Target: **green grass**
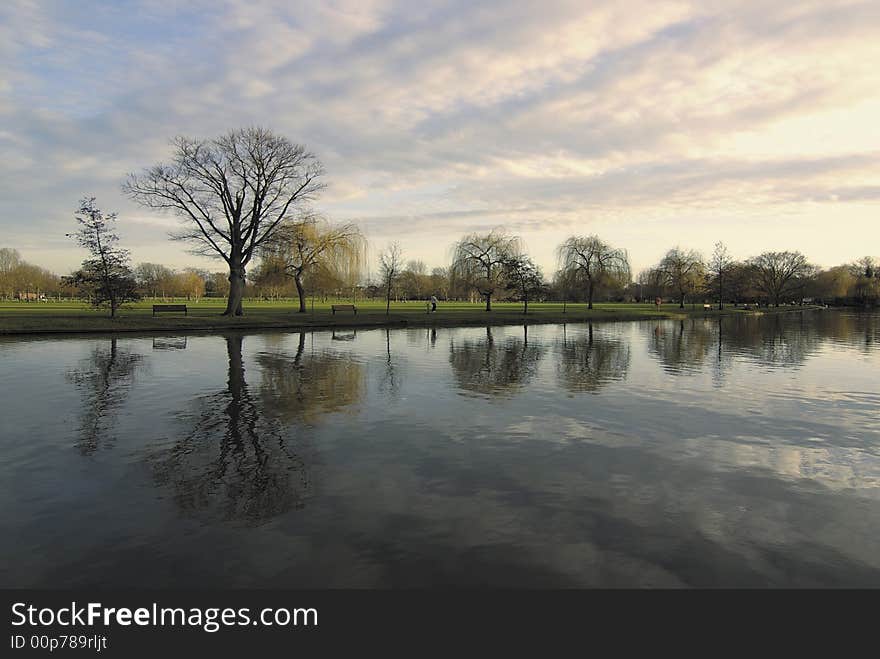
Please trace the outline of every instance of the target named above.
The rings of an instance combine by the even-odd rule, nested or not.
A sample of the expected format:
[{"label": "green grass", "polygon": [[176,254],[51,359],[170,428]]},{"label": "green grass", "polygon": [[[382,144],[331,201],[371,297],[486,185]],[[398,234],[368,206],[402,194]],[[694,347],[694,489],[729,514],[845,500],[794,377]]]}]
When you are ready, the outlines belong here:
[{"label": "green grass", "polygon": [[[658,309],[652,304],[602,303],[589,312],[584,304],[568,304],[564,313],[562,303],[530,303],[528,316],[522,314],[522,303],[493,303],[493,311],[485,312],[484,305],[461,302],[440,302],[436,313],[427,315],[425,302],[392,302],[390,315],[386,316],[383,301],[357,301],[358,315],[343,311],[331,316],[330,307],[333,301],[309,303],[308,313],[300,314],[294,301],[244,301],[244,316],[232,318],[220,316],[226,303],[219,299],[204,299],[199,302],[174,301],[188,304],[189,315],[164,314],[152,318],[152,303],[172,303],[159,300],[144,300],[120,310],[116,319],[109,319],[107,310],[95,310],[86,304],[74,302],[0,302],[0,334],[54,333],[59,332],[158,331],[190,330],[195,331],[222,331],[226,329],[381,326],[439,326],[530,323],[593,320],[628,320],[658,318],[698,317],[751,312],[726,307],[723,312],[703,310],[701,304],[681,310],[675,304],[663,305]],[[350,300],[339,300],[338,303],[347,304]]]}]

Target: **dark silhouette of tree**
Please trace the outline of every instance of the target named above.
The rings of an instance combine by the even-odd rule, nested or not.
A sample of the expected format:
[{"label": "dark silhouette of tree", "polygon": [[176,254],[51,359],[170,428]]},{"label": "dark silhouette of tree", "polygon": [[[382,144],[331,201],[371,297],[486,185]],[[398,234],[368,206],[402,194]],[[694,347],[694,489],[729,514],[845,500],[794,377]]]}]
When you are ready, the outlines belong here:
[{"label": "dark silhouette of tree", "polygon": [[505,277],[510,287],[514,290],[516,295],[523,303],[523,313],[528,315],[528,304],[530,299],[534,299],[545,292],[546,286],[543,275],[539,267],[526,255],[521,253],[508,256],[502,263]]},{"label": "dark silhouette of tree", "polygon": [[129,251],[119,247],[119,237],[114,228],[117,217],[116,213],[104,214],[95,204],[95,197],[82,199],[75,217],[80,229],[71,235],[80,245],[91,253],[92,258],[84,260],[79,270],[66,279],[66,283],[79,289],[90,298],[92,304],[97,307],[109,305],[111,318],[115,317],[118,308],[126,302],[139,299],[138,287],[132,271],[129,265],[130,257]]},{"label": "dark silhouette of tree", "polygon": [[807,279],[815,273],[815,267],[809,264],[805,256],[799,252],[785,251],[781,252],[765,252],[760,255],[748,260],[754,274],[754,285],[767,296],[769,302],[777,306],[786,296],[791,295],[802,289]]},{"label": "dark silhouette of tree", "polygon": [[298,217],[305,203],[313,199],[324,186],[319,180],[325,171],[319,161],[302,145],[294,143],[263,128],[253,127],[233,131],[212,140],[199,140],[183,137],[174,138],[174,154],[170,162],[156,165],[138,174],[130,174],[122,189],[134,200],[150,208],[171,210],[182,218],[185,228],[173,237],[192,243],[194,252],[222,258],[229,268],[229,299],[224,315],[241,315],[247,265],[263,245],[272,238],[284,221]]}]

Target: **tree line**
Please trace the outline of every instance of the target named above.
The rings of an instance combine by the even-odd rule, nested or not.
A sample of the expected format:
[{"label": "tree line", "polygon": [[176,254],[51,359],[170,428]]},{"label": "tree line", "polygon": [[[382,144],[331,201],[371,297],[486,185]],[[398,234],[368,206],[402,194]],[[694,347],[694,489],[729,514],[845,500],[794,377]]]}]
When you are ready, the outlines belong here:
[{"label": "tree line", "polygon": [[[288,227],[297,231],[289,253],[280,241],[265,251],[245,283],[243,297],[268,300],[296,299],[301,312],[307,310],[307,297],[385,300],[388,313],[391,301],[425,300],[435,295],[439,300],[480,301],[491,311],[493,301],[521,301],[527,314],[529,301],[583,303],[591,308],[594,301],[640,302],[673,301],[680,305],[710,302],[721,308],[726,304],[777,305],[781,303],[810,301],[871,306],[880,302],[880,263],[868,256],[852,263],[821,270],[796,251],[767,252],[745,260],[734,260],[721,242],[707,259],[695,250],[674,247],[655,265],[632,276],[626,252],[602,241],[597,235],[569,237],[557,249],[559,268],[548,279],[523,249],[521,240],[500,230],[463,236],[454,246],[450,265],[429,270],[422,260],[406,260],[400,246],[392,242],[379,255],[375,274],[366,273],[366,240],[353,224],[338,225],[312,216]],[[124,301],[140,298],[200,300],[203,296],[228,299],[230,285],[226,274],[197,268],[173,269],[162,264],[140,263],[130,269],[125,263],[108,266],[105,262],[115,243],[105,236],[97,257],[86,261],[72,276],[61,277],[21,259],[16,249],[0,248],[0,297],[25,301],[77,296],[111,307],[111,314]],[[93,200],[83,200],[83,209],[94,215]],[[109,282],[102,293],[102,278]],[[113,303],[111,291],[120,299]],[[91,241],[97,250],[98,237]]]},{"label": "tree line", "polygon": [[62,292],[61,278],[49,270],[27,262],[23,260],[18,250],[11,248],[0,248],[0,298],[7,300],[15,299],[25,301],[33,301],[60,296]]},{"label": "tree line", "polygon": [[129,175],[121,188],[131,199],[151,209],[174,213],[181,221],[181,229],[170,237],[187,243],[192,253],[214,257],[226,263],[226,273],[210,273],[190,267],[178,273],[158,264],[131,265],[129,251],[120,247],[115,214],[102,212],[94,198],[83,198],[76,213],[77,231],[68,235],[90,254],[74,274],[61,278],[22,261],[15,249],[0,250],[0,295],[29,300],[45,291],[71,290],[115,314],[120,305],[140,297],[225,297],[225,315],[242,315],[242,301],[247,295],[268,298],[296,297],[300,312],[306,312],[308,295],[382,298],[389,312],[391,299],[449,299],[482,301],[489,312],[497,300],[522,301],[525,313],[531,301],[585,302],[590,309],[595,301],[637,301],[673,299],[681,306],[699,301],[773,304],[810,299],[875,304],[880,296],[880,272],[874,259],[866,257],[853,264],[822,270],[797,251],[769,251],[742,261],[734,260],[721,242],[708,259],[697,251],[675,246],[654,266],[633,276],[627,251],[594,235],[572,235],[557,247],[557,270],[548,277],[526,252],[522,239],[501,229],[465,235],[454,244],[449,265],[428,271],[423,261],[406,260],[398,244],[389,244],[380,252],[376,276],[368,275],[367,241],[356,224],[333,222],[315,211],[312,204],[324,187],[324,167],[307,148],[261,127],[234,130],[214,139],[175,138],[171,159]]}]

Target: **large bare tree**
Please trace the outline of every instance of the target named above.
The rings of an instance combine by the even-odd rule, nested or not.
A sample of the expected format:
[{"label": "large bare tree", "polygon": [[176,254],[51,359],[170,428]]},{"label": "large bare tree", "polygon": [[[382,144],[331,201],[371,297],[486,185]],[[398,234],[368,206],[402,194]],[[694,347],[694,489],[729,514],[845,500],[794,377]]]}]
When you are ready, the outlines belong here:
[{"label": "large bare tree", "polygon": [[313,199],[322,188],[323,166],[305,147],[263,128],[252,127],[232,131],[217,138],[202,141],[181,136],[173,140],[174,153],[170,162],[155,165],[139,174],[131,174],[123,186],[124,191],[134,200],[150,208],[171,210],[183,220],[184,228],[172,237],[192,243],[194,252],[221,258],[228,264],[230,288],[225,315],[242,315],[242,300],[247,266],[263,244],[270,240],[284,221],[299,215],[303,204]]},{"label": "large bare tree", "polygon": [[783,251],[781,252],[765,252],[753,258],[748,261],[754,275],[754,282],[756,287],[767,296],[769,303],[779,306],[781,299],[787,294],[793,293],[803,286],[804,282],[815,273],[816,268],[810,264],[801,252]]},{"label": "large bare tree", "polygon": [[571,236],[557,248],[557,255],[562,272],[568,273],[568,280],[584,279],[586,281],[588,298],[588,309],[593,309],[593,300],[596,287],[612,279],[629,279],[630,267],[626,251],[612,246],[604,242],[596,235],[588,236]]},{"label": "large bare tree", "polygon": [[463,280],[486,299],[486,311],[491,311],[492,296],[505,287],[505,272],[504,263],[510,257],[521,252],[519,239],[500,230],[494,230],[487,234],[468,234],[456,243],[453,249],[453,260],[451,272],[455,278]]},{"label": "large bare tree", "polygon": [[0,295],[6,298],[11,298],[16,292],[15,277],[14,275],[24,262],[22,260],[18,251],[10,248],[0,248]]}]

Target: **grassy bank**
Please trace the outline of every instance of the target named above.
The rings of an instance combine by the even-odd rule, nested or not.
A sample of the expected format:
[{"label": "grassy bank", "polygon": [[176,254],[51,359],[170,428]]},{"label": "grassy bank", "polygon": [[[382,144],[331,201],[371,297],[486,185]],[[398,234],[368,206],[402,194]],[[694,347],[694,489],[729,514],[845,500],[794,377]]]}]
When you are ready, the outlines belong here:
[{"label": "grassy bank", "polygon": [[[538,303],[529,305],[529,315],[524,315],[520,303],[495,303],[491,312],[486,312],[481,304],[459,303],[440,303],[436,313],[427,315],[425,302],[392,303],[390,314],[386,316],[384,303],[369,301],[357,303],[358,313],[342,312],[332,315],[329,303],[317,303],[305,313],[298,313],[296,305],[290,301],[271,302],[255,301],[244,303],[245,316],[230,318],[221,316],[224,306],[221,300],[204,300],[197,303],[187,302],[188,314],[164,314],[152,317],[152,301],[143,301],[121,310],[117,318],[111,320],[105,311],[95,311],[85,304],[66,302],[46,302],[36,303],[0,302],[0,334],[32,334],[114,332],[220,331],[232,329],[311,328],[405,326],[418,327],[570,322],[587,320],[608,321],[693,317],[712,317],[720,315],[757,313],[727,306],[723,311],[703,309],[701,304],[681,310],[674,304],[667,305],[611,303],[597,304],[592,311],[582,304]],[[782,307],[778,309],[762,309],[758,314],[810,309],[815,307]]]}]

